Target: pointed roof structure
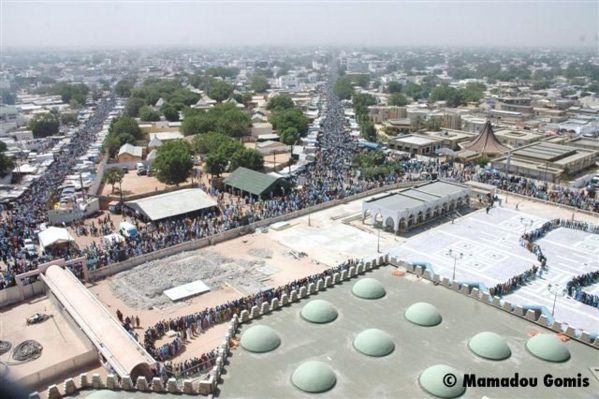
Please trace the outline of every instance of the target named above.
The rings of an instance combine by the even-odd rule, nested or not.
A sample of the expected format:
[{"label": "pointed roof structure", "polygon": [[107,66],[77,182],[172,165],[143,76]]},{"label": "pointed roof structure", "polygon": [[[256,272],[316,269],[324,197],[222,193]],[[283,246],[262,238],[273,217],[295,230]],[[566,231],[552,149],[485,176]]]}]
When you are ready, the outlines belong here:
[{"label": "pointed roof structure", "polygon": [[494,134],[490,121],[487,121],[477,137],[472,141],[467,143],[462,146],[462,150],[468,150],[487,155],[499,155],[510,151],[510,147],[503,144],[498,140]]}]

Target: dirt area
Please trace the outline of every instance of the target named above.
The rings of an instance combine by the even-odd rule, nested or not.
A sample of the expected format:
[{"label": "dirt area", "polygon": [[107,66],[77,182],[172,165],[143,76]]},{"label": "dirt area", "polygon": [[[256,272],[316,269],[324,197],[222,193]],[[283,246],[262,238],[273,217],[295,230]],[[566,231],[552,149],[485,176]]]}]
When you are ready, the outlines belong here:
[{"label": "dirt area", "polygon": [[[123,196],[126,201],[129,196],[152,193],[159,193],[168,188],[172,188],[173,187],[162,183],[154,176],[138,176],[135,170],[131,170],[125,174],[122,182]],[[100,195],[105,196],[111,196],[116,199],[120,199],[119,189],[119,185],[117,184],[113,193],[111,185],[103,185],[100,191]],[[179,186],[185,186],[191,184],[191,178],[186,181]]]}]

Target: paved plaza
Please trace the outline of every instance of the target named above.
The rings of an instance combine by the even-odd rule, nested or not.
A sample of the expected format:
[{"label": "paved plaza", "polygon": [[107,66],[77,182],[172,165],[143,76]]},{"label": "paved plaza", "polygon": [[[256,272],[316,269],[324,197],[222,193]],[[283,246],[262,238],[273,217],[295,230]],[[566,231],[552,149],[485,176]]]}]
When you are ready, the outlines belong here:
[{"label": "paved plaza", "polygon": [[[509,208],[492,208],[489,214],[481,210],[457,219],[454,224],[448,223],[408,239],[404,244],[392,249],[390,254],[408,262],[425,261],[432,263],[435,273],[451,278],[455,262],[455,280],[465,282],[482,282],[488,287],[508,281],[511,277],[520,274],[537,262],[536,257],[519,244],[519,238],[525,230],[530,230],[538,227],[548,220],[532,214]],[[542,305],[551,311],[554,297],[548,290],[548,284],[560,284],[565,287],[566,282],[574,276],[599,269],[599,235],[563,228],[559,228],[536,242],[541,246],[548,260],[549,272],[504,297],[505,300],[521,305]],[[555,307],[555,318],[559,321],[566,322],[580,329],[593,333],[599,332],[599,309],[581,303],[570,298],[559,296]],[[597,292],[598,286],[588,288],[587,292]]]}]

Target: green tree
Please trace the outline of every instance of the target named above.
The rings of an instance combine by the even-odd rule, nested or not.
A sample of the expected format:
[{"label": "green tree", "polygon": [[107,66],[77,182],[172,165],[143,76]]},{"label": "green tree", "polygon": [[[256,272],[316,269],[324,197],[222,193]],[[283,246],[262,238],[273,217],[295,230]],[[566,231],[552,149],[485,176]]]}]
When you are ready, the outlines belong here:
[{"label": "green tree", "polygon": [[234,89],[233,86],[223,81],[214,79],[211,83],[210,87],[207,91],[208,96],[213,99],[219,102],[223,101],[230,97]]},{"label": "green tree", "polygon": [[389,98],[389,105],[396,106],[404,106],[408,104],[409,102],[407,98],[404,94],[398,92],[394,92]]},{"label": "green tree", "polygon": [[1,89],[0,91],[1,95],[1,103],[3,104],[10,105],[14,105],[16,101],[16,95],[5,89]]},{"label": "green tree", "polygon": [[442,120],[441,118],[436,116],[431,116],[425,123],[425,128],[430,131],[440,131],[442,126]]},{"label": "green tree", "polygon": [[71,103],[72,100],[74,100],[79,104],[86,104],[86,97],[89,92],[89,87],[84,84],[70,84],[65,82],[61,82],[53,86],[50,90],[50,94],[60,95],[63,102],[67,104]]},{"label": "green tree", "polygon": [[441,101],[446,101],[447,105],[451,107],[456,107],[465,104],[466,100],[463,92],[455,88],[451,87],[446,84],[442,84],[437,86],[433,88],[428,99],[432,102]]},{"label": "green tree", "polygon": [[205,166],[206,172],[214,176],[220,176],[226,169],[228,162],[228,158],[223,154],[218,152],[216,153],[212,153],[207,156],[205,160]]},{"label": "green tree", "polygon": [[207,154],[216,153],[222,144],[232,139],[231,138],[221,133],[215,132],[207,132],[209,133],[197,134],[193,137],[192,144],[193,151],[198,154]]},{"label": "green tree", "polygon": [[130,117],[138,117],[140,109],[146,104],[144,100],[142,98],[136,97],[131,97],[127,102],[127,103],[125,107],[125,114]]},{"label": "green tree", "polygon": [[397,93],[401,92],[402,88],[402,86],[399,82],[395,81],[392,81],[387,84],[386,89],[385,91],[388,93]]},{"label": "green tree", "polygon": [[152,167],[158,180],[169,185],[177,185],[187,180],[193,167],[191,146],[185,140],[172,140],[164,143],[157,149],[157,155]]},{"label": "green tree", "polygon": [[139,116],[142,121],[159,121],[160,119],[160,115],[158,111],[149,106],[144,106],[139,109]]},{"label": "green tree", "polygon": [[360,74],[356,75],[352,75],[352,81],[354,84],[363,88],[367,88],[369,84],[370,80],[369,75],[367,74]]},{"label": "green tree", "polygon": [[350,79],[346,77],[338,78],[335,83],[334,90],[335,94],[342,100],[351,98],[353,93],[353,85]]},{"label": "green tree", "polygon": [[49,136],[55,135],[59,132],[60,123],[59,119],[57,115],[51,112],[47,113],[36,114],[30,121],[29,124],[29,129],[32,131],[35,138],[41,138]]},{"label": "green tree", "polygon": [[229,170],[233,171],[240,167],[245,167],[249,169],[255,170],[259,170],[263,169],[264,162],[263,155],[258,151],[254,149],[247,148],[243,148],[233,153],[230,159],[230,168]]},{"label": "green tree", "polygon": [[60,116],[60,122],[64,125],[74,125],[78,123],[77,114],[74,112],[68,112],[66,113],[61,113]]},{"label": "green tree", "polygon": [[260,93],[264,92],[271,87],[269,83],[265,76],[257,74],[256,74],[252,77],[251,84],[251,89],[258,93]]},{"label": "green tree", "polygon": [[7,148],[6,144],[2,141],[0,141],[0,177],[4,177],[13,170],[13,169],[15,165],[13,159],[7,156],[4,152],[5,152]]},{"label": "green tree", "polygon": [[478,102],[483,98],[486,87],[483,83],[468,83],[462,92],[465,102]]},{"label": "green tree", "polygon": [[370,121],[363,121],[361,124],[360,129],[362,137],[367,140],[372,142],[376,142],[377,134],[376,128],[375,128],[374,124]]},{"label": "green tree", "polygon": [[114,157],[122,145],[128,143],[132,144],[136,141],[144,138],[144,135],[134,118],[123,116],[112,121],[109,129],[109,133],[106,137],[103,144],[104,150],[109,152],[110,157]]},{"label": "green tree", "polygon": [[292,145],[298,140],[300,136],[299,133],[295,127],[290,127],[280,132],[280,138],[281,142],[287,145]]},{"label": "green tree", "polygon": [[295,105],[291,97],[287,95],[277,95],[269,100],[267,104],[267,109],[269,110],[276,111],[288,109],[291,109],[295,107]]},{"label": "green tree", "polygon": [[293,108],[295,109],[287,109],[283,110],[273,113],[270,117],[270,121],[273,126],[276,130],[281,132],[287,129],[292,127],[296,129],[300,134],[305,134],[307,131],[310,123],[309,119],[305,116],[301,110]]},{"label": "green tree", "polygon": [[111,185],[111,193],[114,193],[114,189],[116,184],[122,183],[125,173],[123,169],[116,167],[108,169],[105,173],[103,177],[103,183]]},{"label": "green tree", "polygon": [[161,111],[165,117],[169,122],[174,122],[179,120],[179,111],[172,105],[168,103],[166,103],[161,107]]},{"label": "green tree", "polygon": [[117,96],[124,97],[128,97],[131,95],[131,91],[133,87],[133,83],[131,81],[127,80],[120,80],[115,86],[115,92]]},{"label": "green tree", "polygon": [[422,88],[421,86],[417,84],[412,82],[408,82],[404,88],[404,92],[407,96],[411,97],[415,100],[417,100],[423,98]]}]

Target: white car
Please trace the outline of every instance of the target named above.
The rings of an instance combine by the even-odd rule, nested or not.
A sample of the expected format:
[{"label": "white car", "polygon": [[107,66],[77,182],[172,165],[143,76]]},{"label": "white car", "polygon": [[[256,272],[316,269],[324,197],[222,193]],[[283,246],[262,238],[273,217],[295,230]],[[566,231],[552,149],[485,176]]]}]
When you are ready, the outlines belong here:
[{"label": "white car", "polygon": [[32,256],[36,256],[37,254],[37,250],[35,245],[32,240],[32,239],[28,239],[30,238],[24,240],[24,247],[28,255]]}]

